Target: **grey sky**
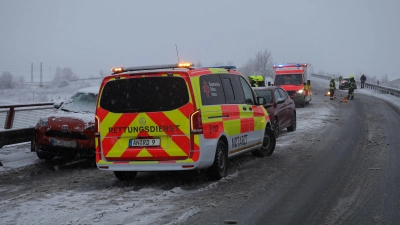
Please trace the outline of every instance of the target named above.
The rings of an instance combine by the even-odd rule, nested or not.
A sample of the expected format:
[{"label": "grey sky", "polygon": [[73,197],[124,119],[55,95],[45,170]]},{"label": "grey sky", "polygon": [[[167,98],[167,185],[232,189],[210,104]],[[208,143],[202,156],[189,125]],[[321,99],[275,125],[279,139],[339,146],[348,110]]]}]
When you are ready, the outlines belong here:
[{"label": "grey sky", "polygon": [[333,73],[341,73],[345,76],[362,74],[379,77],[387,73],[390,80],[400,78],[397,67],[400,62],[400,0],[268,0],[247,1],[239,0],[199,0],[195,1],[169,0],[140,1],[130,0],[0,0],[0,72],[9,71],[16,75],[27,75],[26,81],[30,81],[30,66],[33,62],[36,69],[43,61],[43,72],[46,77],[58,66],[71,68],[81,77],[98,76],[101,69],[108,73],[111,67],[122,66],[133,66],[172,63],[177,62],[175,44],[177,44],[181,60],[196,62],[200,61],[205,66],[220,62],[233,61],[236,66],[240,67],[258,51],[268,49],[272,54],[275,63],[290,62],[308,62],[314,66],[314,72],[322,71]]}]

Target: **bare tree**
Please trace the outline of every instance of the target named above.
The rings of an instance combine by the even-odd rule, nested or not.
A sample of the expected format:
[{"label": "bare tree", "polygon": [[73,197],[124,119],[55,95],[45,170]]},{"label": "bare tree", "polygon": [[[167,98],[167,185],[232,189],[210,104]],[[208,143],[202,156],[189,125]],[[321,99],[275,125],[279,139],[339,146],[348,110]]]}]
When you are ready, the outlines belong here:
[{"label": "bare tree", "polygon": [[255,70],[255,63],[253,58],[250,58],[243,67],[238,70],[245,76],[249,77],[250,75],[254,75],[256,73]]},{"label": "bare tree", "polygon": [[228,60],[230,61],[227,61],[227,65],[229,66],[233,66],[234,64],[232,60]]},{"label": "bare tree", "polygon": [[273,77],[273,69],[272,54],[266,49],[267,50],[257,52],[254,59],[254,63],[255,71],[257,71],[257,73],[262,75],[264,78],[268,76],[271,77]]},{"label": "bare tree", "polygon": [[197,67],[203,67],[203,63],[202,65],[201,61],[199,61],[194,65]]},{"label": "bare tree", "polygon": [[77,75],[75,75],[71,68],[67,67],[64,68],[58,67],[57,66],[54,78],[52,82],[54,84],[60,87],[68,86],[69,85],[69,81],[73,80],[78,79]]},{"label": "bare tree", "polygon": [[0,88],[3,89],[10,89],[14,88],[15,84],[13,76],[10,72],[6,71],[4,73],[3,71],[0,77]]}]

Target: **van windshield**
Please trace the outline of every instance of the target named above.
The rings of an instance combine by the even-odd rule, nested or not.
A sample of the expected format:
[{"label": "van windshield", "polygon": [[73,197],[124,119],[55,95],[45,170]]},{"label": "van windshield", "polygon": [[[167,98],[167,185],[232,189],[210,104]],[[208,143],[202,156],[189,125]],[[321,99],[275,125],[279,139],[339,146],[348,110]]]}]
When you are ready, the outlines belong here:
[{"label": "van windshield", "polygon": [[275,78],[274,85],[299,85],[303,84],[302,79],[302,74],[284,74],[280,75],[276,75]]},{"label": "van windshield", "polygon": [[152,112],[161,111],[168,111],[176,109],[188,103],[189,101],[189,96],[187,86],[185,80],[181,77],[144,77],[139,76],[129,79],[122,79],[110,81],[106,83],[101,94],[100,105],[105,110],[116,113]]}]

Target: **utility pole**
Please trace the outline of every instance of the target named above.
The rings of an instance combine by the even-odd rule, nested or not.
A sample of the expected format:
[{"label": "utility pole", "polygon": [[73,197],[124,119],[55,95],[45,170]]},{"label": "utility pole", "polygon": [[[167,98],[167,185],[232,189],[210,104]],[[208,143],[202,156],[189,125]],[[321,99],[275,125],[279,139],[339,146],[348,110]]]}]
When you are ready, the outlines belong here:
[{"label": "utility pole", "polygon": [[31,63],[31,83],[33,83],[33,63]]},{"label": "utility pole", "polygon": [[38,86],[42,87],[42,61],[40,64],[40,85]]}]

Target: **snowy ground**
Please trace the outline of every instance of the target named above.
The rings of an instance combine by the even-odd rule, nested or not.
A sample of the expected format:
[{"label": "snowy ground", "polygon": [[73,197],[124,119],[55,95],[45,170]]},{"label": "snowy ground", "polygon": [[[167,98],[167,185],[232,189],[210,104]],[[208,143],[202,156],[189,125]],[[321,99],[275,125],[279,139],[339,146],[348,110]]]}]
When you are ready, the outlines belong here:
[{"label": "snowy ground", "polygon": [[[175,202],[175,199],[188,198],[191,194],[211,190],[220,184],[230,179],[235,179],[236,173],[232,173],[226,178],[195,190],[185,190],[178,187],[167,191],[155,188],[145,188],[135,191],[128,187],[122,188],[108,188],[101,190],[78,192],[60,189],[56,194],[44,192],[45,197],[37,199],[25,194],[12,199],[0,200],[0,218],[1,224],[114,224],[179,224],[192,215],[198,213],[201,209],[195,206],[184,208]],[[312,129],[317,130],[326,125],[323,121],[329,116],[333,105],[324,100],[325,104],[321,104],[321,107],[309,107],[318,103],[312,101],[310,105],[298,110],[298,122],[296,131],[289,133],[285,132],[278,138],[276,151],[295,142],[301,142],[303,138],[301,134]],[[5,146],[0,150],[0,161],[4,164],[0,169],[0,175],[16,171],[31,165],[41,163],[36,154],[31,152],[29,142],[15,145]],[[400,108],[400,98],[384,94],[376,93],[368,89],[357,89],[355,94],[373,95],[387,101]],[[313,85],[329,86],[327,80],[312,78]],[[176,212],[174,217],[166,222],[162,218],[172,213]],[[13,205],[9,210],[3,210],[2,205]],[[6,100],[0,96],[0,102]],[[14,101],[8,97],[7,102]],[[117,196],[111,199],[107,196]],[[317,95],[324,95],[318,91]],[[15,98],[23,98],[21,95]],[[1,180],[2,183],[8,180]],[[65,96],[61,92],[60,96]],[[213,207],[212,202],[209,207]]]}]

